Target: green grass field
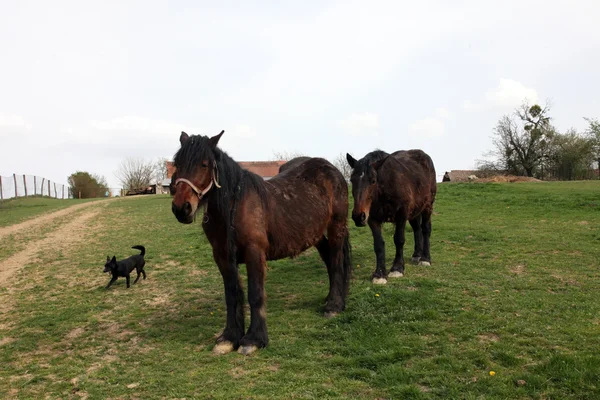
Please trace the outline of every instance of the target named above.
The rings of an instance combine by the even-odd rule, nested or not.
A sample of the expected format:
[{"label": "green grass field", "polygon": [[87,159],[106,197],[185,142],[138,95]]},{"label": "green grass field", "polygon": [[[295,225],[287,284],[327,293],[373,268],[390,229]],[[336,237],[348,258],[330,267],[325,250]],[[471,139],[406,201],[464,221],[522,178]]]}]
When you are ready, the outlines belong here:
[{"label": "green grass field", "polygon": [[[369,228],[350,227],[355,268],[346,311],[333,319],[322,318],[323,304],[328,288],[327,273],[314,249],[295,259],[270,262],[267,277],[267,318],[271,345],[247,358],[236,353],[216,357],[211,353],[215,338],[226,322],[222,281],[199,223],[183,226],[172,216],[169,196],[145,196],[127,201],[107,201],[102,212],[90,220],[86,237],[75,245],[56,246],[38,253],[35,259],[23,266],[19,274],[0,289],[0,398],[179,398],[324,399],[328,398],[459,399],[599,399],[600,393],[600,182],[468,184],[440,184],[433,218],[432,267],[407,266],[405,277],[390,281],[385,287],[370,284],[375,261]],[[107,292],[104,288],[110,278],[101,272],[107,255],[123,258],[137,252],[129,247],[140,243],[147,247],[147,279],[127,289],[122,277]],[[385,225],[388,264],[393,258],[392,224]],[[412,252],[412,233],[407,233],[407,252]],[[9,256],[0,252],[0,263]]]},{"label": "green grass field", "polygon": [[0,201],[0,227],[2,227],[21,222],[39,215],[68,207],[75,204],[84,203],[89,201],[100,200],[98,199],[65,199],[65,200],[39,196],[35,197],[22,197],[4,200]]}]

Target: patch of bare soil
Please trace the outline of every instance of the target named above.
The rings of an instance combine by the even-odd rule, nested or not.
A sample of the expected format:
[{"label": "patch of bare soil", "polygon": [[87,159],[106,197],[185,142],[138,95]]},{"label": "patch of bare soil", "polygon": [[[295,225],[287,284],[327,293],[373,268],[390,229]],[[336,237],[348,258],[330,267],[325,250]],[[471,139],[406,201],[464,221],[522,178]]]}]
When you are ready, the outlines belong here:
[{"label": "patch of bare soil", "polygon": [[77,211],[93,205],[97,205],[98,200],[85,203],[77,204],[45,215],[37,216],[33,218],[17,224],[15,224],[0,228],[0,240],[5,236],[17,233],[21,231],[42,226],[47,226],[52,221],[58,218],[70,215]]},{"label": "patch of bare soil", "polygon": [[[84,235],[88,227],[88,222],[98,214],[101,210],[96,209],[91,211],[87,211],[79,215],[69,222],[61,226],[49,234],[46,238],[36,241],[29,242],[24,250],[4,260],[0,261],[0,285],[5,285],[9,278],[14,275],[22,266],[34,261],[37,253],[45,248],[68,250],[76,244],[84,239]],[[66,211],[71,214],[77,205],[61,211]],[[21,225],[29,221],[16,225],[17,226]]]},{"label": "patch of bare soil", "polygon": [[499,175],[486,178],[478,178],[475,182],[484,182],[503,183],[526,182],[542,182],[541,180],[531,177],[520,176],[506,175]]}]

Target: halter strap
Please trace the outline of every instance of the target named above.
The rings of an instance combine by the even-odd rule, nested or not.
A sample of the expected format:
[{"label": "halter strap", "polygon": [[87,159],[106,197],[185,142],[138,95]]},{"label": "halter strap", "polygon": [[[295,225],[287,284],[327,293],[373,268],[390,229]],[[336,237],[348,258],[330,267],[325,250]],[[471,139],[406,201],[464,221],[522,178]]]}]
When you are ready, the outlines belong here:
[{"label": "halter strap", "polygon": [[218,188],[221,188],[220,184],[219,184],[217,179],[218,175],[218,171],[215,160],[213,170],[214,172],[211,177],[209,185],[203,190],[201,190],[196,186],[189,180],[184,178],[179,178],[175,181],[175,185],[181,182],[188,184],[198,197],[198,199],[202,199],[203,196],[212,188],[213,184]]}]

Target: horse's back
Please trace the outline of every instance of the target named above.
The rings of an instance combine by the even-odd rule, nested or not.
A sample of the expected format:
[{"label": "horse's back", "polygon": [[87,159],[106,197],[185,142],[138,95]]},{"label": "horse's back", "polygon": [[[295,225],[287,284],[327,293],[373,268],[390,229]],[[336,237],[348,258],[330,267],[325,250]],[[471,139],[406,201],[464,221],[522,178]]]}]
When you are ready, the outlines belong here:
[{"label": "horse's back", "polygon": [[279,173],[282,173],[298,166],[304,162],[310,159],[311,159],[311,157],[305,156],[299,156],[301,157],[297,157],[293,158],[285,163],[285,164],[281,165],[279,169]]},{"label": "horse's back", "polygon": [[311,158],[267,181],[266,188],[269,194],[269,203],[266,212],[268,221],[267,228],[269,239],[269,247],[267,258],[272,260],[297,255],[320,241],[330,225],[337,221],[347,218],[348,208],[348,193],[347,184],[341,172],[328,161],[321,158]]},{"label": "horse's back", "polygon": [[378,171],[378,175],[383,183],[384,196],[390,202],[395,203],[398,209],[404,209],[407,215],[412,216],[421,212],[427,208],[431,208],[433,204],[437,190],[435,171],[432,159],[422,150],[414,149],[410,150],[402,150],[392,153],[384,162]]}]

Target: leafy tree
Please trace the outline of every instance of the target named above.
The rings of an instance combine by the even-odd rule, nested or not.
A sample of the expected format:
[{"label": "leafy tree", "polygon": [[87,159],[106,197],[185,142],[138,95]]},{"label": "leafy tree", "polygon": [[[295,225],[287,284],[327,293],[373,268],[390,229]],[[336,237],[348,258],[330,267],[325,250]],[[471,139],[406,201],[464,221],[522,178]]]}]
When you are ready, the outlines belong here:
[{"label": "leafy tree", "polygon": [[593,142],[588,136],[581,135],[574,130],[571,130],[563,134],[555,134],[550,143],[550,149],[546,165],[549,173],[553,177],[562,180],[587,179],[593,161]]},{"label": "leafy tree", "polygon": [[78,171],[68,176],[68,184],[73,197],[77,198],[79,197],[86,198],[104,197],[108,187],[106,180],[103,176],[93,175],[87,172]]},{"label": "leafy tree", "polygon": [[[597,119],[593,119],[585,118],[589,125],[587,132],[589,138],[591,142],[592,150],[593,157],[597,164],[597,168],[600,168],[600,121]],[[600,174],[599,177],[600,180]]]}]

